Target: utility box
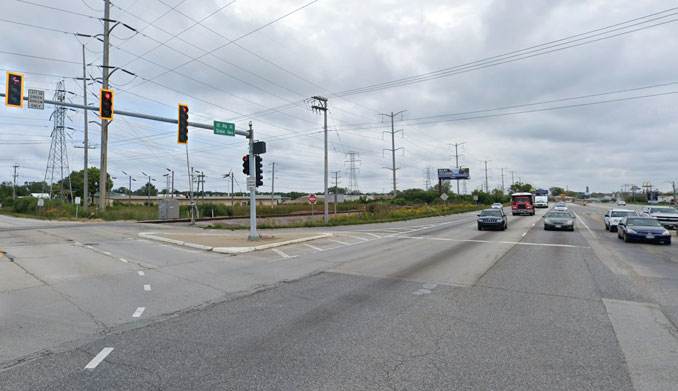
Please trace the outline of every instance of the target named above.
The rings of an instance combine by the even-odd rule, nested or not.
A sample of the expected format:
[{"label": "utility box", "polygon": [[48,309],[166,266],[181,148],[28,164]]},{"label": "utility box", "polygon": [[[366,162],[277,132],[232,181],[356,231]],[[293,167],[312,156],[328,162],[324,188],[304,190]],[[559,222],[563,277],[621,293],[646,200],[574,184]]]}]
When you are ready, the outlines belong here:
[{"label": "utility box", "polygon": [[180,211],[180,204],[179,200],[175,199],[160,199],[158,204],[159,210],[159,219],[163,220],[170,219],[178,219]]}]

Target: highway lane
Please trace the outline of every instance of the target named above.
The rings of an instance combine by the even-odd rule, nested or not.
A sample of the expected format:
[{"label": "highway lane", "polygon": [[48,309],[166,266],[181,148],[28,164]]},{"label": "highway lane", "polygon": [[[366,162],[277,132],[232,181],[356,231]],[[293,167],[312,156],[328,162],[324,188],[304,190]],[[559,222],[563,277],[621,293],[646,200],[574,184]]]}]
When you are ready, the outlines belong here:
[{"label": "highway lane", "polygon": [[[579,222],[585,222],[598,237],[589,215],[573,206],[580,218],[576,232],[543,231],[539,217],[510,217],[508,232],[476,231],[474,214],[364,227],[340,227],[342,243],[317,242],[319,251],[301,244],[281,248],[291,259],[266,251],[248,256],[224,257],[218,263],[244,262],[271,267],[281,276],[288,276],[291,269],[306,269],[308,275],[249,294],[185,312],[173,318],[101,336],[97,340],[0,371],[0,381],[13,389],[368,389],[649,389],[646,374],[656,370],[656,363],[641,360],[632,352],[644,346],[634,346],[628,331],[639,327],[669,347],[676,343],[630,314],[620,322],[619,307],[632,314],[641,311],[635,303],[654,302],[650,291],[635,275],[615,273],[599,256],[599,244],[617,246],[624,244],[593,237]],[[83,369],[105,347],[115,348],[95,369]],[[205,268],[188,279],[215,271],[212,259],[192,262]],[[666,367],[659,378],[664,386],[677,385]],[[189,265],[174,264],[161,267],[187,271]],[[125,238],[107,246],[124,248]],[[659,350],[657,355],[666,359],[672,353]]]}]

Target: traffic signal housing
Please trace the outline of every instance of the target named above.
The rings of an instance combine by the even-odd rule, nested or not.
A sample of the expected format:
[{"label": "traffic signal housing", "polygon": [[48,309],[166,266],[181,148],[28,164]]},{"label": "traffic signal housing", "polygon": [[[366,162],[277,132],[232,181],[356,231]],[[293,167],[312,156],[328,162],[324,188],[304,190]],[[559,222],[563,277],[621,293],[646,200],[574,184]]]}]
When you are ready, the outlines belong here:
[{"label": "traffic signal housing", "polygon": [[23,89],[24,75],[17,73],[11,72],[7,72],[5,102],[7,106],[22,108],[23,106]]},{"label": "traffic signal housing", "polygon": [[177,144],[188,144],[188,119],[189,109],[188,105],[182,104],[178,104],[178,135]]},{"label": "traffic signal housing", "polygon": [[246,155],[242,157],[243,163],[243,174],[250,176],[249,175],[249,157],[250,156]]},{"label": "traffic signal housing", "polygon": [[100,89],[100,104],[99,117],[103,120],[113,120],[113,91],[108,89]]},{"label": "traffic signal housing", "polygon": [[256,156],[255,164],[256,174],[256,186],[262,186],[263,184],[263,167],[262,160],[261,156],[257,155]]}]

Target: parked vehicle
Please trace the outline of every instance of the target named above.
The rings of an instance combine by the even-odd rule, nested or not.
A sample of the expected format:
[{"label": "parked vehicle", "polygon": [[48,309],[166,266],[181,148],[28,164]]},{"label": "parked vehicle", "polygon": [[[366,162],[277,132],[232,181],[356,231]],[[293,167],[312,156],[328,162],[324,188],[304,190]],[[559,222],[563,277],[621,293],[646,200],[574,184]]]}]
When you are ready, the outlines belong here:
[{"label": "parked vehicle", "polygon": [[547,213],[544,217],[544,230],[554,230],[558,229],[574,231],[575,221],[575,217],[566,211],[555,211],[555,210]]},{"label": "parked vehicle", "polygon": [[612,232],[617,231],[617,225],[622,218],[628,216],[638,216],[637,212],[633,210],[625,209],[611,209],[606,212],[604,217],[605,229]]},{"label": "parked vehicle", "polygon": [[534,204],[534,196],[532,193],[524,192],[514,193],[511,196],[511,207],[513,215],[535,215]]},{"label": "parked vehicle", "polygon": [[477,225],[478,230],[482,230],[486,228],[492,228],[501,230],[505,230],[508,226],[507,217],[503,210],[504,209],[491,208],[493,209],[486,209],[482,210],[480,214],[478,214]]},{"label": "parked vehicle", "polygon": [[625,201],[623,200],[617,200],[617,205],[620,206],[625,206],[627,205]]},{"label": "parked vehicle", "polygon": [[650,206],[644,206],[641,210],[641,216],[647,216],[656,218],[665,228],[670,229],[678,229],[678,210],[672,207]]},{"label": "parked vehicle", "polygon": [[503,204],[501,203],[493,203],[491,207],[494,208],[499,209],[503,209]]},{"label": "parked vehicle", "polygon": [[628,216],[623,218],[618,224],[618,238],[622,239],[626,242],[635,240],[640,241],[650,241],[671,245],[671,235],[670,231],[663,227],[657,219],[650,217],[638,217]]},{"label": "parked vehicle", "polygon": [[560,202],[557,202],[554,208],[555,211],[568,211],[568,210],[566,202],[562,201],[558,201]]}]

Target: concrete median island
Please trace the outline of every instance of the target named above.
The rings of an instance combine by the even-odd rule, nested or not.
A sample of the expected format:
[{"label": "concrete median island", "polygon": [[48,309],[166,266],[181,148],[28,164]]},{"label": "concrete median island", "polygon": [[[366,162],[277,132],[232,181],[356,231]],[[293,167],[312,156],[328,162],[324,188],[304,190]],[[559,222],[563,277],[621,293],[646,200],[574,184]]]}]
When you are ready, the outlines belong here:
[{"label": "concrete median island", "polygon": [[260,235],[260,241],[248,241],[248,234],[183,234],[143,232],[138,235],[143,238],[165,242],[188,247],[229,254],[236,253],[242,253],[282,246],[290,244],[319,239],[332,236],[332,233],[292,233],[267,235]]}]

